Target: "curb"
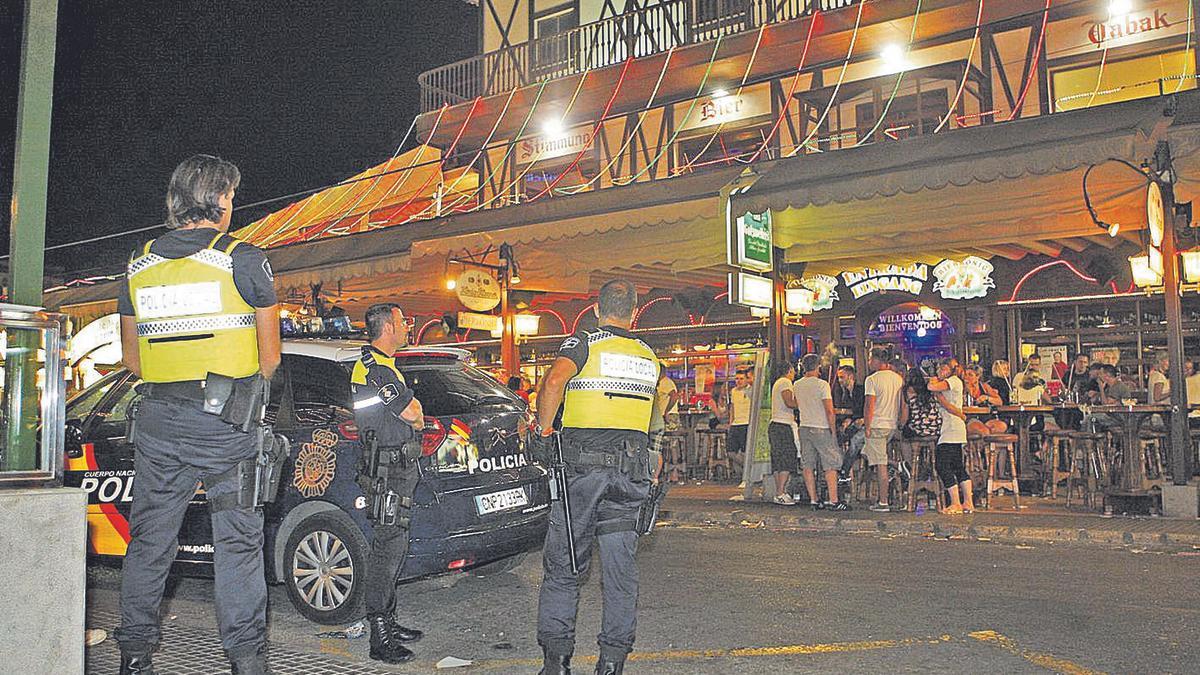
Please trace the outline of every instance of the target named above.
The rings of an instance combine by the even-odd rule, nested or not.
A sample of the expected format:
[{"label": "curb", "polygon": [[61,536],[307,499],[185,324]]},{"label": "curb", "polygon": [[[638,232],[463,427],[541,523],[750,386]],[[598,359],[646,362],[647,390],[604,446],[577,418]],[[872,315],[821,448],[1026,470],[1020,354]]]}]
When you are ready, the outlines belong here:
[{"label": "curb", "polygon": [[743,527],[746,521],[774,530],[850,534],[895,535],[963,539],[1009,543],[1056,543],[1105,547],[1131,547],[1160,550],[1200,549],[1200,533],[1186,532],[1142,531],[1121,528],[1051,527],[1033,525],[1000,525],[973,523],[968,521],[865,519],[765,513],[740,509],[729,511],[712,511],[664,508],[662,514],[663,522],[718,527]]}]

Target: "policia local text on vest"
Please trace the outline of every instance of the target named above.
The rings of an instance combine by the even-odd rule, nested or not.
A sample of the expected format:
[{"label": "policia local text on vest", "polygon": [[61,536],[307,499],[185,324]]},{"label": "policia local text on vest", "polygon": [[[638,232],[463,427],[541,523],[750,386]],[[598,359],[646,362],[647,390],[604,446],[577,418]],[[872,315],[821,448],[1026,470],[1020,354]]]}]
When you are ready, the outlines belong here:
[{"label": "policia local text on vest", "polygon": [[263,501],[272,498],[287,451],[286,442],[262,424],[269,378],[280,362],[278,307],[269,265],[263,251],[227,235],[240,174],[231,163],[201,154],[184,161],[170,178],[167,202],[171,232],[134,250],[128,266],[124,292],[118,297],[125,365],[141,378],[127,436],[136,445],[129,545],[123,564],[120,627],[113,633],[121,648],[121,674],[153,673],[152,654],[160,638],[158,616],[167,572],[176,554],[178,530],[198,482],[203,484],[211,514],[214,550],[215,606],[221,642],[235,674],[265,674],[266,592],[263,564]]}]

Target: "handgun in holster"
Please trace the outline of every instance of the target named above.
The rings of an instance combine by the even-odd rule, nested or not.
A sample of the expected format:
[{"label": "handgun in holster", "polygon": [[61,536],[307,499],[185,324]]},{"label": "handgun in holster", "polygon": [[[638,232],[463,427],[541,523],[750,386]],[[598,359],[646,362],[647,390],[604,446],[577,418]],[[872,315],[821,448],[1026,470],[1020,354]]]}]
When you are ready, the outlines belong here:
[{"label": "handgun in holster", "polygon": [[203,383],[203,411],[216,416],[243,432],[254,435],[255,453],[253,457],[241,461],[235,468],[238,483],[237,504],[245,508],[257,508],[274,501],[277,496],[284,465],[290,453],[290,444],[287,438],[274,432],[264,421],[269,391],[268,381],[260,373],[244,378],[235,378],[210,372]]},{"label": "handgun in holster", "polygon": [[662,453],[656,450],[646,450],[648,474],[652,482],[646,498],[642,503],[639,509],[635,531],[640,536],[645,536],[652,532],[657,520],[661,506],[666,496],[668,489],[668,485],[663,479],[663,462]]},{"label": "handgun in holster", "polygon": [[[380,448],[375,431],[367,431],[364,435],[363,444],[367,483],[365,491],[370,502],[369,517],[376,524],[388,526],[397,525],[407,530],[411,520],[407,513],[412,507],[412,498],[409,486],[408,463],[409,449],[407,445],[396,448]],[[404,490],[398,491],[393,488],[393,482],[402,482]]]}]

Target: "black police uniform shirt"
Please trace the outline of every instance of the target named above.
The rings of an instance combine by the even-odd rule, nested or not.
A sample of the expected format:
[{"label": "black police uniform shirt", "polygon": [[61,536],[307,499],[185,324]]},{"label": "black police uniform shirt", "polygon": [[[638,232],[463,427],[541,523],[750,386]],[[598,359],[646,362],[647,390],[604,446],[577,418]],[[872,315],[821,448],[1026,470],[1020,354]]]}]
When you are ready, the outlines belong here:
[{"label": "black police uniform shirt", "polygon": [[[244,300],[250,305],[257,308],[266,308],[275,305],[278,301],[270,265],[264,252],[255,246],[241,242],[231,253],[234,283]],[[218,232],[215,228],[176,229],[154,240],[150,250],[155,254],[171,260],[186,257],[207,247]],[[135,311],[130,296],[127,276],[121,279],[121,291],[118,296],[118,312],[125,316],[135,316]],[[223,249],[229,241],[224,239],[216,245]],[[142,253],[143,245],[136,248],[135,255]]]},{"label": "black police uniform shirt", "polygon": [[[562,430],[564,440],[581,444],[585,449],[593,450],[616,451],[623,441],[642,447],[648,443],[648,433],[639,431],[611,429],[588,429],[567,427]],[[577,371],[581,370],[588,359],[590,352],[586,332],[581,330],[566,338],[560,345],[558,356],[570,359],[575,364]],[[605,324],[600,329],[622,337],[639,339],[628,330]],[[558,417],[561,418],[561,408]]]},{"label": "black police uniform shirt", "polygon": [[413,401],[414,394],[395,367],[393,356],[384,353],[372,346],[375,364],[368,368],[360,361],[355,364],[351,377],[351,388],[355,409],[355,419],[361,436],[370,430],[375,432],[379,447],[396,447],[415,438],[413,427],[400,418],[400,414]]}]

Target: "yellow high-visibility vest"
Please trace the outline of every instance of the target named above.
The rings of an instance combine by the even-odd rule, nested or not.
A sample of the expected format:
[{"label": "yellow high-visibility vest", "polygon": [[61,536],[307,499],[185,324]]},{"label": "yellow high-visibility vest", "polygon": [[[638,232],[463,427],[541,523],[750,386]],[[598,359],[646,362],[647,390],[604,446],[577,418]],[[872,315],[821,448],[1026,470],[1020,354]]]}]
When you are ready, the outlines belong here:
[{"label": "yellow high-visibility vest", "polygon": [[623,336],[602,329],[585,333],[589,348],[588,359],[576,375],[567,383],[564,401],[563,428],[608,429],[648,432],[659,374],[659,363],[652,349],[640,340]]},{"label": "yellow high-visibility vest", "polygon": [[240,378],[260,372],[255,310],[240,294],[234,282],[232,252],[242,242],[219,233],[207,247],[183,258],[169,259],[150,252],[152,241],[130,260],[127,271],[130,298],[135,312],[142,379],[148,382],[178,382],[204,379],[210,373]]}]

